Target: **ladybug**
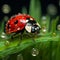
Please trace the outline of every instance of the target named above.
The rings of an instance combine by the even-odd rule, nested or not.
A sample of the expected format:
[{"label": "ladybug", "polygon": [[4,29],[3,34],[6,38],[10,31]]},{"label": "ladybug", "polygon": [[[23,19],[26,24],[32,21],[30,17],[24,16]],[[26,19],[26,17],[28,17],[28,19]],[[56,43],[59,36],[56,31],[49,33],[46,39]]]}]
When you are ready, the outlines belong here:
[{"label": "ladybug", "polygon": [[34,18],[29,15],[25,14],[20,14],[20,13],[16,15],[11,17],[6,24],[6,28],[5,26],[6,30],[6,34],[18,33],[22,33],[21,34],[25,31],[29,33],[39,33],[41,27],[40,26],[36,21]]}]

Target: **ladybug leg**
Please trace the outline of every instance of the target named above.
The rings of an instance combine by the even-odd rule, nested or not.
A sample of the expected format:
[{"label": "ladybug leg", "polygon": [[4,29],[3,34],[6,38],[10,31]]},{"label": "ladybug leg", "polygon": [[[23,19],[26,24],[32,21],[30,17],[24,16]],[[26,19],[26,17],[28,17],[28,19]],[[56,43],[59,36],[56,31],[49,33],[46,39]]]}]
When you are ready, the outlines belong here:
[{"label": "ladybug leg", "polygon": [[15,39],[13,38],[19,33],[16,33],[12,35],[11,38],[11,39]]},{"label": "ladybug leg", "polygon": [[18,33],[20,36],[20,40],[22,40],[24,29],[22,31],[18,31],[11,36],[11,39],[14,39],[14,36],[15,38]]},{"label": "ladybug leg", "polygon": [[23,34],[21,32],[20,34],[20,40],[24,39],[23,38]]},{"label": "ladybug leg", "polygon": [[28,34],[28,35],[35,44],[35,36],[33,34],[31,35]]},{"label": "ladybug leg", "polygon": [[22,38],[23,40],[23,35],[24,29],[18,33],[21,35],[19,36],[20,40],[19,38],[20,42],[17,44],[20,45]]},{"label": "ladybug leg", "polygon": [[24,29],[20,31],[20,38],[22,41],[23,37],[23,34],[25,29]]},{"label": "ladybug leg", "polygon": [[29,34],[26,30],[26,35],[31,38],[32,41],[35,42],[35,37],[34,39],[35,35],[34,37],[35,34]]}]

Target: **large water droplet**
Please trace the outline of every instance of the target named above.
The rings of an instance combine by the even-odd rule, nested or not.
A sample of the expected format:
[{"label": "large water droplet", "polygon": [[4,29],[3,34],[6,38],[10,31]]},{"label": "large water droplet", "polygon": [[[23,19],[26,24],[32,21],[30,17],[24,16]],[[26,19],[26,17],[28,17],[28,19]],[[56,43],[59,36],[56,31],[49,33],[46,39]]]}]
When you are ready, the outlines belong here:
[{"label": "large water droplet", "polygon": [[39,50],[37,48],[33,48],[31,52],[32,54],[32,56],[37,56],[39,54]]},{"label": "large water droplet", "polygon": [[23,60],[23,58],[22,54],[18,54],[17,56],[17,60]]}]

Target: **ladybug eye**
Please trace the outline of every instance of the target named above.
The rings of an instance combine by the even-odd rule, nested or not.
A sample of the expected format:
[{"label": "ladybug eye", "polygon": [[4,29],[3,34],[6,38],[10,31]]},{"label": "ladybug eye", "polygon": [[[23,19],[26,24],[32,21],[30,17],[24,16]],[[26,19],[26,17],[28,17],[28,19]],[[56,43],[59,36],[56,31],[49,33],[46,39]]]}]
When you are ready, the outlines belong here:
[{"label": "ladybug eye", "polygon": [[18,23],[18,20],[17,20],[13,23],[16,24]]}]

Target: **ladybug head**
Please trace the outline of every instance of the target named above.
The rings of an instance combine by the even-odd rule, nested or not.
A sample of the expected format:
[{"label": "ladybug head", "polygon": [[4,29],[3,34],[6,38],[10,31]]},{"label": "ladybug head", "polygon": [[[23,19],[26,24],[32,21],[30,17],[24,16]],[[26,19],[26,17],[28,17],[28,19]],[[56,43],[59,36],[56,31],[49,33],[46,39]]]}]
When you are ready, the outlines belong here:
[{"label": "ladybug head", "polygon": [[35,20],[31,21],[30,21],[26,24],[25,28],[27,32],[32,33],[39,33],[40,31],[40,25],[38,23],[37,24]]}]

